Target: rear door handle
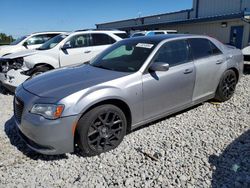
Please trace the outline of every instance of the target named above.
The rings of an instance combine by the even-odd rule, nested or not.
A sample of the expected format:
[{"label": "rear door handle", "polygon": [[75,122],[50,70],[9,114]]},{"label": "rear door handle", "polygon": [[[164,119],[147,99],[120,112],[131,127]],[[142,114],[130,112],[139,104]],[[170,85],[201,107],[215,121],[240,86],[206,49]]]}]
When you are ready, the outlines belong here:
[{"label": "rear door handle", "polygon": [[193,69],[185,69],[184,74],[189,74],[193,72]]},{"label": "rear door handle", "polygon": [[92,51],[88,50],[83,53],[90,53]]},{"label": "rear door handle", "polygon": [[222,64],[223,62],[223,60],[218,60],[217,59],[216,64]]}]

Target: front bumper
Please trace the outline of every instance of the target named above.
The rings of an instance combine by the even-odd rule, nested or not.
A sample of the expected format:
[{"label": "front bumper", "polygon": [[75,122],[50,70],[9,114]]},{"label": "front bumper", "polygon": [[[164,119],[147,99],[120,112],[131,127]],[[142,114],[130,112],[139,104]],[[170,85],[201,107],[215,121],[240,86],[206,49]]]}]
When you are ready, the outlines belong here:
[{"label": "front bumper", "polygon": [[31,114],[24,114],[20,125],[16,120],[16,124],[19,130],[19,134],[29,147],[36,152],[48,155],[55,155],[59,154],[70,153],[74,151],[74,123],[77,117],[73,116],[67,117],[54,120],[48,120],[40,116]]},{"label": "front bumper", "polygon": [[33,114],[29,112],[34,103],[41,102],[45,100],[49,102],[54,102],[47,99],[41,98],[26,91],[23,87],[19,87],[17,91],[15,97],[22,101],[23,105],[21,116],[14,115],[16,124],[19,130],[19,134],[30,148],[37,152],[48,155],[55,155],[60,154],[69,153],[74,151],[74,130],[77,119],[77,115],[75,116],[71,116],[60,118],[56,120],[48,120],[41,116]]},{"label": "front bumper", "polygon": [[0,73],[0,81],[4,87],[13,92],[15,91],[16,87],[18,87],[20,85],[30,77],[22,74],[20,73],[24,70],[19,69],[17,70],[12,69],[10,70],[6,73]]}]

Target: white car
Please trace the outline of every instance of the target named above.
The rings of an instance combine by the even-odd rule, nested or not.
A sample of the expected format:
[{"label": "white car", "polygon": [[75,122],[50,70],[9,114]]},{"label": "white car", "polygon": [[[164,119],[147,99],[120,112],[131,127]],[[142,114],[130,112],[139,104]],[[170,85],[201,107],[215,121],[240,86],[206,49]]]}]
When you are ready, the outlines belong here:
[{"label": "white car", "polygon": [[147,36],[150,36],[164,34],[177,34],[177,31],[175,30],[155,30],[153,31],[146,31],[136,32],[131,35],[131,37]]},{"label": "white car", "polygon": [[39,47],[50,39],[60,34],[62,34],[62,32],[40,32],[38,33],[34,33],[29,35],[23,36],[19,38],[13,42],[9,45],[0,46],[0,57],[1,57],[14,53],[25,50],[30,49],[35,49]]},{"label": "white car", "polygon": [[81,64],[89,61],[112,44],[116,42],[121,40],[127,36],[126,32],[117,30],[107,31],[89,30],[84,31],[78,31],[71,33],[65,33],[57,36],[48,41],[39,48],[35,50],[31,50],[24,52],[13,54],[6,56],[0,60],[0,82],[8,89],[12,91],[21,84],[29,78],[50,70],[67,66],[73,66],[71,65]]},{"label": "white car", "polygon": [[248,46],[242,49],[243,56],[244,54],[244,59],[246,60],[250,60],[250,46]]}]

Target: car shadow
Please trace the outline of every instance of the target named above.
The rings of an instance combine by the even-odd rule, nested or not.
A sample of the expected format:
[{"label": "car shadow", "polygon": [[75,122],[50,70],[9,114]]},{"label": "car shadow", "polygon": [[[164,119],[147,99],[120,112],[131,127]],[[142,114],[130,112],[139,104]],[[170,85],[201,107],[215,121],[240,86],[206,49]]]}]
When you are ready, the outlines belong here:
[{"label": "car shadow", "polygon": [[7,95],[14,95],[14,93],[10,91],[3,87],[1,83],[0,84],[0,94]]},{"label": "car shadow", "polygon": [[215,188],[219,187],[236,188],[249,188],[250,186],[250,129],[247,131],[235,140],[229,145],[227,147],[220,156],[212,155],[209,157],[209,161],[212,166],[213,166],[215,170],[213,171],[212,178],[212,187]]},{"label": "car shadow", "polygon": [[4,126],[4,130],[9,139],[11,144],[14,146],[25,155],[31,159],[36,160],[50,161],[57,160],[66,159],[68,158],[65,154],[61,155],[55,155],[53,156],[40,154],[30,149],[26,144],[20,137],[18,134],[18,131],[15,123],[13,115],[12,118],[7,121]]},{"label": "car shadow", "polygon": [[244,75],[249,75],[250,73],[250,64],[244,64],[244,72],[243,70]]}]

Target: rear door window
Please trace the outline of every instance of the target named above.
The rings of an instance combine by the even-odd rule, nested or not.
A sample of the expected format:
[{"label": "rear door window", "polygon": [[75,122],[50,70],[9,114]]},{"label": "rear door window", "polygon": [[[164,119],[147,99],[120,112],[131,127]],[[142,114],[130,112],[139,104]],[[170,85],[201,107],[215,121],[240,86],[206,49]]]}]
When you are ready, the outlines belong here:
[{"label": "rear door window", "polygon": [[222,52],[214,43],[210,42],[210,45],[212,52],[213,55],[217,55],[222,54]]},{"label": "rear door window", "polygon": [[123,39],[128,38],[129,37],[127,33],[115,33],[115,35]]},{"label": "rear door window", "polygon": [[90,38],[88,34],[84,34],[82,35],[77,35],[70,38],[69,41],[68,41],[65,43],[71,47],[69,48],[75,48],[88,47],[90,42]]},{"label": "rear door window", "polygon": [[163,32],[154,32],[155,35],[166,34]]},{"label": "rear door window", "polygon": [[145,36],[145,34],[143,33],[136,33],[132,35],[132,37],[136,37]]},{"label": "rear door window", "polygon": [[194,59],[198,59],[207,57],[212,55],[213,54],[212,51],[210,44],[210,41],[206,39],[199,38],[195,38],[193,39],[189,39],[190,47],[191,45],[192,52]]},{"label": "rear door window", "polygon": [[107,45],[112,44],[116,42],[116,40],[111,37],[110,36],[106,34],[97,33],[95,34],[91,34],[92,44],[92,46]]},{"label": "rear door window", "polygon": [[168,63],[170,67],[171,67],[185,63],[190,61],[190,57],[188,48],[187,41],[185,40],[176,40],[178,41],[174,41],[168,42],[162,46],[157,55],[155,59],[155,63],[160,62]]}]

